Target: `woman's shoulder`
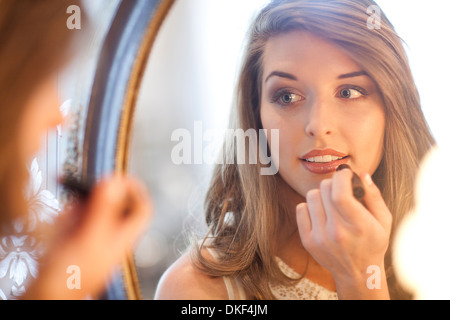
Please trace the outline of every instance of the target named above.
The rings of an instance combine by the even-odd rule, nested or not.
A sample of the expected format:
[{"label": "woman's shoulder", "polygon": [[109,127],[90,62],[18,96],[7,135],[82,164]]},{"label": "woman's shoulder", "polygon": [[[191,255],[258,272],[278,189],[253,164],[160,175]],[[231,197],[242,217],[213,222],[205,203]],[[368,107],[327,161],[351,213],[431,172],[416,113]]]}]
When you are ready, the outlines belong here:
[{"label": "woman's shoulder", "polygon": [[[156,290],[155,299],[160,300],[228,300],[228,295],[224,281],[222,277],[213,277],[204,273],[195,266],[191,259],[190,253],[186,252],[169,267],[162,276],[159,282]],[[207,250],[202,250],[202,254],[208,259],[213,259]]]}]

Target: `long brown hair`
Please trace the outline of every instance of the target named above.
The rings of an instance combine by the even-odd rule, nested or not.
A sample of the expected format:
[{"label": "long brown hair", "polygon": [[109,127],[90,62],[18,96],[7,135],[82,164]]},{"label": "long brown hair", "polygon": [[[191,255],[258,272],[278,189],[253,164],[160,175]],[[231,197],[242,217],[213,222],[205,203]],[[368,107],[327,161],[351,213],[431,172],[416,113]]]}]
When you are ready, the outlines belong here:
[{"label": "long brown hair", "polygon": [[66,9],[71,5],[80,5],[80,1],[56,0],[0,0],[0,122],[0,222],[0,226],[3,226],[13,218],[26,213],[26,206],[23,196],[23,187],[27,177],[26,163],[27,159],[22,159],[18,147],[18,133],[20,121],[31,93],[41,81],[60,68],[69,57],[70,47],[75,31],[68,29],[66,22],[69,17]]},{"label": "long brown hair", "polygon": [[[288,1],[273,1],[264,8],[256,18],[248,34],[248,43],[238,81],[232,126],[244,130],[262,128],[259,114],[261,93],[262,59],[266,42],[272,37],[295,30],[308,31],[339,47],[364,69],[377,85],[383,99],[386,113],[386,125],[383,158],[373,177],[393,215],[393,239],[398,224],[413,206],[413,193],[414,181],[419,164],[424,155],[435,143],[422,112],[418,92],[414,83],[402,42],[389,21],[380,9],[380,28],[369,28],[367,24],[370,14],[367,9],[376,3],[370,0],[292,0]],[[218,252],[220,258],[217,262],[202,255],[204,244],[194,246],[192,253],[194,264],[209,275],[239,277],[247,291],[258,299],[273,299],[269,284],[288,281],[279,269],[275,260],[274,246],[278,229],[285,219],[293,215],[284,205],[282,196],[278,192],[280,178],[278,174],[273,176],[260,175],[261,165],[220,164],[216,166],[205,203],[206,221],[209,227],[208,244]],[[386,255],[386,266],[391,298],[404,298],[403,292],[397,287],[389,249]]]}]

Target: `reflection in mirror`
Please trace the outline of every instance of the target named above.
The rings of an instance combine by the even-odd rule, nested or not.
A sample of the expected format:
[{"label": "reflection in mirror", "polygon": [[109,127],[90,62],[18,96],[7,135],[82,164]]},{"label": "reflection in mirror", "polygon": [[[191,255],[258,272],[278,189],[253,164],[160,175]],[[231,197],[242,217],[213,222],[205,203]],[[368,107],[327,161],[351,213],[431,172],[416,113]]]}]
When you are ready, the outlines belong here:
[{"label": "reflection in mirror", "polygon": [[[175,2],[161,29],[151,53],[141,88],[135,112],[129,163],[129,172],[143,178],[151,191],[156,210],[151,229],[143,238],[136,251],[135,260],[143,299],[152,299],[157,282],[162,273],[179,255],[186,245],[187,230],[203,231],[202,209],[204,193],[208,184],[216,149],[213,138],[220,143],[222,134],[227,126],[238,62],[247,28],[253,14],[268,1],[264,0],[229,1],[185,0]],[[176,137],[177,129],[184,129],[191,134],[192,145],[195,140],[202,156],[195,159],[193,145],[190,160],[192,165],[186,164],[176,165],[179,161],[178,151],[172,159],[172,151],[180,141]],[[232,15],[233,25],[228,21]]]},{"label": "reflection in mirror", "polygon": [[[187,243],[186,235],[191,231],[201,234],[205,231],[203,212],[204,195],[209,184],[213,159],[222,143],[223,133],[227,126],[239,60],[247,27],[255,13],[268,1],[262,0],[229,1],[187,0],[176,2],[165,21],[152,51],[140,92],[135,114],[129,165],[129,172],[142,178],[148,185],[155,203],[155,218],[150,229],[141,241],[135,252],[135,260],[143,299],[152,299],[160,276],[185,248]],[[405,7],[434,23],[435,30],[442,30],[445,19],[433,19],[436,12],[402,1],[391,2],[380,0],[378,2],[408,46],[407,51],[411,61],[411,66],[422,99],[424,112],[438,142],[446,142],[446,125],[441,109],[435,110],[442,101],[437,101],[435,92],[442,92],[435,87],[445,88],[449,81],[444,78],[430,86],[427,79],[435,78],[436,74],[429,66],[429,56],[430,48],[444,57],[450,53],[438,38],[428,42],[430,34],[417,31],[424,26],[418,25],[415,19],[403,14]],[[443,74],[448,74],[450,69],[447,59],[439,59],[434,69],[446,70]],[[180,152],[181,137],[190,143]]]}]

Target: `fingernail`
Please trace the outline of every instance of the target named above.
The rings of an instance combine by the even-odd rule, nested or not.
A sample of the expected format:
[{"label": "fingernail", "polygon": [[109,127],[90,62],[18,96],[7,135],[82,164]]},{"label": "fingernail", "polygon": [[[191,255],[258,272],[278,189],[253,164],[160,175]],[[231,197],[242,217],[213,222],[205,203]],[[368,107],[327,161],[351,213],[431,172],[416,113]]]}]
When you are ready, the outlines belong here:
[{"label": "fingernail", "polygon": [[301,203],[297,205],[296,210],[298,212],[303,209],[306,204],[305,203]]},{"label": "fingernail", "polygon": [[365,182],[368,186],[370,186],[374,183],[373,182],[372,178],[370,174],[365,174],[364,178]]}]

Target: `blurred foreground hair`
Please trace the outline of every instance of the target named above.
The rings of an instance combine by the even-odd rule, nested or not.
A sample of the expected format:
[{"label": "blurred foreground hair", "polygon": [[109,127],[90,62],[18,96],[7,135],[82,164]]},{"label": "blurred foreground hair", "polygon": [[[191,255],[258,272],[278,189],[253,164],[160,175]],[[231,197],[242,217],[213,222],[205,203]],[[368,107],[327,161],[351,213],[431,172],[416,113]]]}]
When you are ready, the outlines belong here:
[{"label": "blurred foreground hair", "polygon": [[27,209],[23,196],[23,188],[28,176],[26,168],[26,161],[19,151],[19,124],[24,113],[30,95],[40,82],[61,68],[69,60],[72,40],[76,32],[67,28],[66,22],[70,15],[66,11],[71,4],[81,6],[79,0],[0,0],[0,136],[0,226],[4,226],[16,217],[26,214]]}]

